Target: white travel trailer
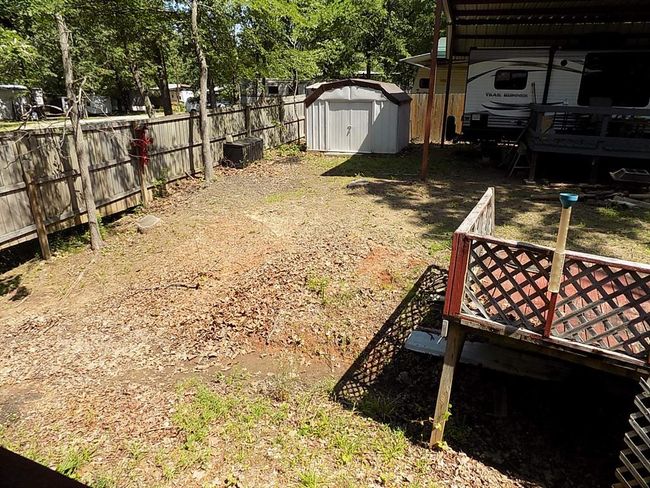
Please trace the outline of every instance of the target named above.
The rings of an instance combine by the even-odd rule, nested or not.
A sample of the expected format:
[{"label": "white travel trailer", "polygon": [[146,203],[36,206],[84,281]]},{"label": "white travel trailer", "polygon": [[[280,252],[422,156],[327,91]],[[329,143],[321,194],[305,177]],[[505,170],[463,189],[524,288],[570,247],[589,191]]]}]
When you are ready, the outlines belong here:
[{"label": "white travel trailer", "polygon": [[517,138],[527,127],[531,104],[633,108],[650,108],[650,51],[581,51],[546,48],[477,48],[470,50],[462,138],[468,140],[496,140]]}]

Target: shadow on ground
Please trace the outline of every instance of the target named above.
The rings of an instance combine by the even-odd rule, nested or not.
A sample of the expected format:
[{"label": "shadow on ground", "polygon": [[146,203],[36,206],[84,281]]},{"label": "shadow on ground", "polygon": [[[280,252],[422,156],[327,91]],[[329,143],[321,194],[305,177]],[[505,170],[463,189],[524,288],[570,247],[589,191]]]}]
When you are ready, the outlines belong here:
[{"label": "shadow on ground", "polygon": [[[446,437],[449,446],[526,483],[550,487],[588,487],[611,486],[617,462],[637,386],[635,382],[575,366],[569,378],[555,382],[512,376],[462,364],[457,369],[452,396],[451,418],[447,426]],[[336,385],[334,395],[342,403],[369,417],[403,430],[413,442],[426,445],[430,432],[430,418],[433,414],[441,365],[441,359],[404,350],[404,344],[411,330],[420,326],[439,326],[441,318],[440,304],[432,296],[445,292],[446,272],[433,266],[428,268],[403,301]]]},{"label": "shadow on ground", "polygon": [[[422,183],[419,179],[421,146],[412,146],[397,155],[353,155],[337,166],[326,171],[323,176],[374,178],[363,185],[350,190],[355,196],[372,198],[373,202],[399,210],[407,210],[414,223],[427,229],[423,237],[448,238],[489,186],[496,187],[497,225],[515,228],[525,226],[527,239],[537,243],[550,245],[554,242],[561,207],[552,197],[562,191],[581,191],[576,184],[554,189],[527,185],[519,177],[507,178],[507,171],[481,159],[480,154],[470,146],[432,147],[428,182]],[[639,209],[606,209],[582,202],[573,211],[571,234],[571,245],[573,250],[605,255],[609,253],[606,240],[593,237],[593,231],[609,232],[650,245],[650,236],[640,222],[650,220],[650,211]],[[551,201],[539,201],[540,197],[551,197]]]},{"label": "shadow on ground", "polygon": [[88,486],[56,472],[42,465],[2,447],[0,447],[0,488],[29,487],[39,487],[84,488]]},{"label": "shadow on ground", "polygon": [[22,279],[22,274],[17,274],[15,275],[11,275],[4,277],[0,277],[0,297],[9,296],[9,300],[14,301],[22,300],[30,294],[29,290],[25,286],[21,285]]}]

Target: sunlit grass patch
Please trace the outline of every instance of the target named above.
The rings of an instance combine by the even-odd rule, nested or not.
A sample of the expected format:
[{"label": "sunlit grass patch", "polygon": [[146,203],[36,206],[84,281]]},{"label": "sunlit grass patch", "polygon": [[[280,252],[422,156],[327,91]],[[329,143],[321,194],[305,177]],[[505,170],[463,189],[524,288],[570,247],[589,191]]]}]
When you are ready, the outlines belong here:
[{"label": "sunlit grass patch", "polygon": [[[363,479],[372,479],[379,470],[387,475],[387,480],[402,480],[396,471],[412,446],[402,431],[346,408],[331,399],[332,380],[307,386],[295,380],[295,375],[283,373],[260,382],[250,378],[244,379],[235,372],[235,377],[222,376],[210,384],[186,380],[178,390],[178,401],[172,419],[180,434],[178,445],[157,453],[156,462],[163,479],[177,483],[196,469],[218,471],[234,465],[244,480],[252,472],[272,470],[291,486],[358,486],[358,480],[349,478],[351,472]],[[387,418],[394,413],[395,406],[385,397],[367,402],[375,412]],[[400,486],[396,482],[388,482],[386,486]]]}]

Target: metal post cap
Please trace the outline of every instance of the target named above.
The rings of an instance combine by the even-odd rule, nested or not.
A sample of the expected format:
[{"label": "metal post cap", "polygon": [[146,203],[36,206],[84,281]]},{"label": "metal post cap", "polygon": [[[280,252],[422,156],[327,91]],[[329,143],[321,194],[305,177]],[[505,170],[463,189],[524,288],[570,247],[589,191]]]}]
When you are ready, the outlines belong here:
[{"label": "metal post cap", "polygon": [[579,198],[577,194],[567,193],[561,193],[559,198],[563,208],[568,209],[566,208],[570,208],[578,201],[578,197]]}]

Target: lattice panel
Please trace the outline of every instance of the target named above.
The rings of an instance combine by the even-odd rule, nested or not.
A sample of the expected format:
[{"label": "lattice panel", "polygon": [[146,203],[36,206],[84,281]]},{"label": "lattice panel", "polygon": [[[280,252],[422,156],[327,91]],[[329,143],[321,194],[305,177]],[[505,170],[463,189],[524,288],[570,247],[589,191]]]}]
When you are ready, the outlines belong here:
[{"label": "lattice panel", "polygon": [[618,351],[642,359],[647,359],[650,346],[650,274],[602,264],[567,258],[563,283],[555,313],[555,319],[551,335],[609,350]]},{"label": "lattice panel", "polygon": [[523,327],[540,333],[545,322],[545,312],[548,306],[547,287],[551,264],[550,253],[543,254],[536,250],[520,246],[490,243],[475,239],[471,245],[462,310],[463,312],[506,325],[517,327]]},{"label": "lattice panel", "polygon": [[636,411],[632,413],[629,420],[632,430],[625,434],[624,442],[626,447],[620,452],[619,458],[622,464],[616,471],[617,482],[612,486],[616,488],[649,487],[650,483],[650,387],[646,378],[640,379],[641,393],[635,397],[634,403]]},{"label": "lattice panel", "polygon": [[403,349],[404,344],[412,331],[418,327],[422,327],[440,329],[442,317],[442,300],[445,293],[447,282],[447,271],[431,265],[423,274],[408,295],[388,319],[334,388],[334,396],[345,403],[353,405],[362,400],[367,393],[383,374],[385,369]]}]

